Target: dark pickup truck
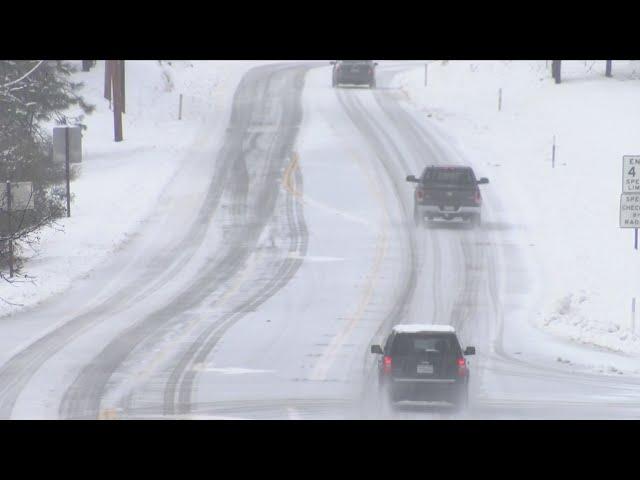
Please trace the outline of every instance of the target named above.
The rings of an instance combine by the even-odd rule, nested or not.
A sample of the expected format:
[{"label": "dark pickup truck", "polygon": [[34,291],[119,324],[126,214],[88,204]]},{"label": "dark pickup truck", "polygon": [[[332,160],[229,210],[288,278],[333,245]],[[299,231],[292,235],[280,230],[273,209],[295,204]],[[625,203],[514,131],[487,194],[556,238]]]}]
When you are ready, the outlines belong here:
[{"label": "dark pickup truck", "polygon": [[417,226],[426,226],[425,218],[430,221],[437,218],[447,220],[458,218],[469,221],[476,226],[481,225],[481,212],[482,198],[478,185],[490,183],[485,177],[477,180],[472,168],[465,166],[427,166],[419,179],[412,175],[407,176],[406,181],[417,184],[414,193],[414,220]]}]

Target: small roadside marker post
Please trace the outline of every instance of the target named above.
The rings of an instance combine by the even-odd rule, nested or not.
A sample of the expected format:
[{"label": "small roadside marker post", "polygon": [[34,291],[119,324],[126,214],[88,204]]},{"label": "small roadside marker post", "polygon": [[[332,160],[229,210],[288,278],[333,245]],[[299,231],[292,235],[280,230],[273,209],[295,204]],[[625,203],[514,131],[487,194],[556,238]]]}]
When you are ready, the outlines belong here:
[{"label": "small roadside marker post", "polygon": [[179,99],[179,116],[178,120],[182,120],[182,114],[183,98],[183,94],[180,94]]},{"label": "small roadside marker post", "polygon": [[556,144],[555,135],[553,136],[552,153],[552,168],[555,168],[555,158]]},{"label": "small roadside marker post", "polygon": [[501,111],[502,101],[502,88],[500,88],[498,94],[498,111]]},{"label": "small roadside marker post", "polygon": [[636,301],[636,297],[633,297],[632,300],[632,308],[631,329],[632,333],[635,333],[635,321]]},{"label": "small roadside marker post", "polygon": [[427,86],[428,70],[428,63],[425,63],[425,69],[424,82],[424,86]]}]

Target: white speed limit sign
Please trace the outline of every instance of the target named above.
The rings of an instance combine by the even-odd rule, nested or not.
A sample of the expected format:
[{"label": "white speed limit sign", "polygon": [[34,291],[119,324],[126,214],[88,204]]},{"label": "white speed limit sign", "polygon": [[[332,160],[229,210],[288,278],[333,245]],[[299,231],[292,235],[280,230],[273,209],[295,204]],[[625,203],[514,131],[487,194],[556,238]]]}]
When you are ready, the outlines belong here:
[{"label": "white speed limit sign", "polygon": [[640,193],[640,155],[635,156],[623,156],[623,193]]}]

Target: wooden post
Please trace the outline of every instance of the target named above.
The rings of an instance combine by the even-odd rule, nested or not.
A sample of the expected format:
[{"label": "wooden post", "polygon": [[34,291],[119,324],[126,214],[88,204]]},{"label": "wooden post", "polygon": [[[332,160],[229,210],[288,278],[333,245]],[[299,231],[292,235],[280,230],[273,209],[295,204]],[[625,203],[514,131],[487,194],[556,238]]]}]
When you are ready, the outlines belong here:
[{"label": "wooden post", "polygon": [[182,116],[183,98],[183,94],[180,94],[179,99],[179,120],[182,120]]},{"label": "wooden post", "polygon": [[605,72],[606,77],[612,77],[612,71],[611,73],[612,67],[612,60],[606,60],[606,74]]},{"label": "wooden post", "polygon": [[552,60],[552,75],[555,80],[556,85],[561,83],[561,60]]},{"label": "wooden post", "polygon": [[556,147],[555,138],[555,134],[553,138],[552,153],[552,168],[555,168],[555,155]]},{"label": "wooden post", "polygon": [[112,85],[113,95],[114,130],[114,138],[117,143],[123,140],[122,125],[122,91],[121,82],[122,80],[121,75],[122,71],[117,61],[113,61],[114,63],[112,70],[113,86]]},{"label": "wooden post", "polygon": [[502,99],[502,88],[500,88],[498,94],[499,92],[498,99],[498,111],[501,111]]}]

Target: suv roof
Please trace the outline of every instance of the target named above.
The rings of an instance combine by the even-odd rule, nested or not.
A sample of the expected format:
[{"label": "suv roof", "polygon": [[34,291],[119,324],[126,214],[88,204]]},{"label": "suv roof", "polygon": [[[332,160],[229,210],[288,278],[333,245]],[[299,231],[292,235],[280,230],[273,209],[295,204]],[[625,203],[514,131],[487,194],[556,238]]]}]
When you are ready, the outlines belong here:
[{"label": "suv roof", "polygon": [[393,327],[393,331],[397,333],[455,333],[455,328],[450,325],[430,324],[398,324]]},{"label": "suv roof", "polygon": [[473,169],[469,166],[465,165],[455,165],[451,164],[453,165],[430,165],[425,168],[427,169],[448,170],[471,170]]}]

